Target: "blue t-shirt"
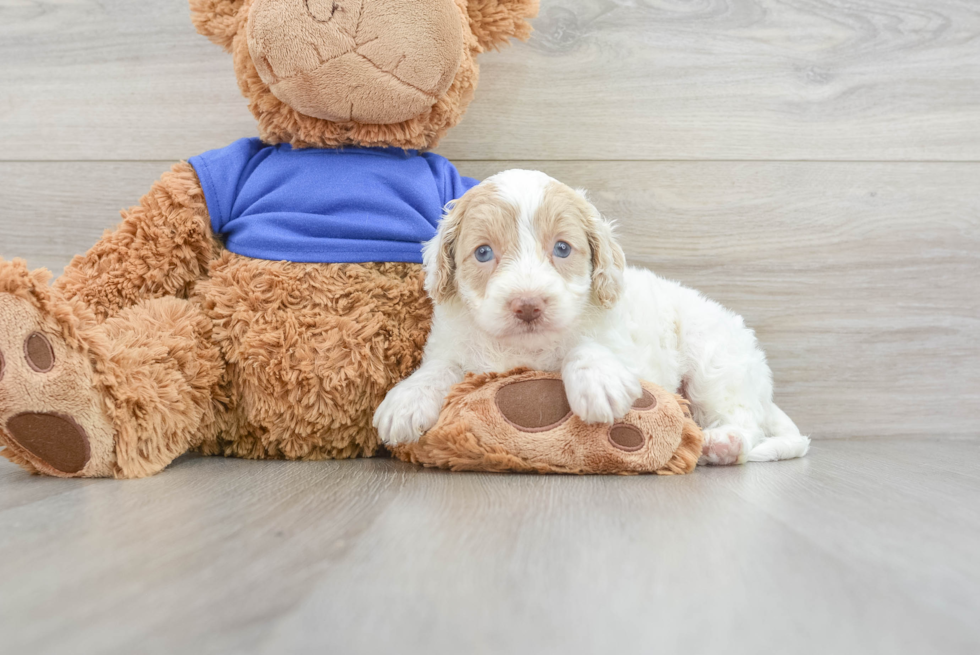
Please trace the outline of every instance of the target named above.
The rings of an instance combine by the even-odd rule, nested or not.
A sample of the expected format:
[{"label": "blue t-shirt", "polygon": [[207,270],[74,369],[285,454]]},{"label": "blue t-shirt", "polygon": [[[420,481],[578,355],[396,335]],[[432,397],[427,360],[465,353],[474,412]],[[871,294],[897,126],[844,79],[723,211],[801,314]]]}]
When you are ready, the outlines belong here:
[{"label": "blue t-shirt", "polygon": [[189,160],[201,181],[214,233],[221,236],[231,252],[258,259],[324,263],[381,262],[421,262],[421,243],[433,237],[446,205],[477,184],[477,179],[462,177],[448,160],[436,154],[390,148],[292,149],[288,144],[268,145],[255,138],[240,140],[225,148],[210,151]]}]

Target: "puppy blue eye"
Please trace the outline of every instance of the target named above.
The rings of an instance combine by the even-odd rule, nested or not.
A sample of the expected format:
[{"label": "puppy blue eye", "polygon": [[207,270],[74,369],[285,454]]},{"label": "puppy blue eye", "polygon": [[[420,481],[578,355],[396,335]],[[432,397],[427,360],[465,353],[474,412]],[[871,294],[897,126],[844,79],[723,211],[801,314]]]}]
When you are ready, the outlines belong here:
[{"label": "puppy blue eye", "polygon": [[494,258],[494,254],[492,248],[486,245],[483,245],[476,249],[475,253],[475,257],[479,262],[484,263],[488,262]]},{"label": "puppy blue eye", "polygon": [[570,255],[572,250],[570,245],[563,241],[557,241],[554,247],[553,253],[557,257],[562,258],[566,258]]}]

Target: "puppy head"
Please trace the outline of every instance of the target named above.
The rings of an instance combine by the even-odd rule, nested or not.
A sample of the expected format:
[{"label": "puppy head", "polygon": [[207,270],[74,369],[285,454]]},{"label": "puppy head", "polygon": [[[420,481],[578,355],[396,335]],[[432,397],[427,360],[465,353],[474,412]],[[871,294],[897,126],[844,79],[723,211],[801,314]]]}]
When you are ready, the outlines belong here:
[{"label": "puppy head", "polygon": [[540,172],[512,170],[491,177],[458,200],[441,223],[436,237],[425,246],[426,289],[437,303],[462,303],[481,329],[499,338],[552,338],[573,327],[586,312],[613,306],[621,293],[625,257],[613,237],[612,228],[582,194]]}]

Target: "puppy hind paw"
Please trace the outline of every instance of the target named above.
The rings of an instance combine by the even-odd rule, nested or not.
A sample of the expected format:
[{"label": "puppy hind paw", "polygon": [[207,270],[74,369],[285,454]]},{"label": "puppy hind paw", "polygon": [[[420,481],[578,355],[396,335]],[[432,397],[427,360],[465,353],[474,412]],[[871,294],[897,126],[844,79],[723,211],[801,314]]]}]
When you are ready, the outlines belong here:
[{"label": "puppy hind paw", "polygon": [[703,431],[704,439],[701,456],[699,460],[699,465],[715,465],[719,466],[741,464],[747,460],[746,439],[737,428],[726,426],[716,428],[712,428]]}]

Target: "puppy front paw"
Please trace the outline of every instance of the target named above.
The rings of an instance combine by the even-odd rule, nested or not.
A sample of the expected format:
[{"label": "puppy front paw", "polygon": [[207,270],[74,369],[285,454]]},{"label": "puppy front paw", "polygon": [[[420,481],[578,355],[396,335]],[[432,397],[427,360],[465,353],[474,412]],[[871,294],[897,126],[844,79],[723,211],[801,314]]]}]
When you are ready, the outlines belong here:
[{"label": "puppy front paw", "polygon": [[574,414],[587,423],[611,423],[627,414],[635,401],[642,396],[643,390],[640,380],[616,360],[599,363],[577,364],[564,367],[562,375],[569,404]]},{"label": "puppy front paw", "polygon": [[437,421],[444,402],[444,394],[439,390],[406,380],[393,388],[387,395],[374,414],[373,425],[378,431],[381,441],[388,446],[406,443],[414,443],[426,432],[434,426]]}]

